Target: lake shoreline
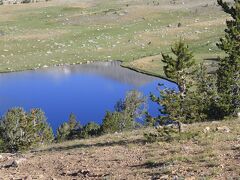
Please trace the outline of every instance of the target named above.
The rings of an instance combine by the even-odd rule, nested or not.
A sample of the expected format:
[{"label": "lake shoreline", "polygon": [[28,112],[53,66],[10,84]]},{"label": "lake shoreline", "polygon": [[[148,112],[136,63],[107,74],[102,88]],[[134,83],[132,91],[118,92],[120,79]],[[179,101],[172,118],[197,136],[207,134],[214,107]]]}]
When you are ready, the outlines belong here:
[{"label": "lake shoreline", "polygon": [[44,67],[45,66],[34,68],[29,68],[17,70],[14,70],[0,71],[0,74],[14,73],[19,72],[31,71],[35,71],[43,69],[51,68],[56,67],[73,66],[77,65],[92,64],[98,62],[111,62],[115,61],[117,62],[121,62],[120,66],[127,69],[143,74],[158,78],[171,82],[176,84],[176,82],[164,76],[162,76],[158,74],[153,72],[147,71],[137,68],[122,64],[126,61],[118,60],[95,60],[91,61],[88,61],[76,63],[67,64],[69,63],[59,65],[55,65]]}]

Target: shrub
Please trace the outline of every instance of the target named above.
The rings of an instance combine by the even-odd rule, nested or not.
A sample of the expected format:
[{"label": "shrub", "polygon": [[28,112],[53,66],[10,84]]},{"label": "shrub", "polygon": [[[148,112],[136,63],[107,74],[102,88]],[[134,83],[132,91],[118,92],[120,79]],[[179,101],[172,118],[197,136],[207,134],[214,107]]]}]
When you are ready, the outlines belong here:
[{"label": "shrub", "polygon": [[169,142],[173,140],[174,140],[175,137],[179,135],[178,131],[177,129],[172,127],[173,126],[158,126],[157,131],[157,133],[148,133],[144,134],[145,137],[148,142],[162,141]]},{"label": "shrub", "polygon": [[145,113],[146,107],[146,99],[140,92],[133,90],[135,91],[132,91],[128,92],[124,100],[120,100],[116,103],[115,108],[115,112],[111,113],[112,112],[107,112],[105,116],[103,121],[102,128],[101,128],[104,133],[107,133],[120,132],[124,130],[127,130],[135,128],[138,124],[136,121],[138,118],[138,120],[142,118],[142,117]]},{"label": "shrub", "polygon": [[179,134],[178,129],[178,128],[176,125],[172,124],[173,125],[158,126],[156,129],[157,132],[153,133],[145,133],[144,135],[145,139],[149,142],[154,142],[158,141],[165,142],[177,141],[186,140],[192,140],[198,138],[200,134],[198,133],[200,132],[194,132],[188,131],[180,132]]},{"label": "shrub", "polygon": [[57,133],[56,140],[59,142],[72,139],[76,139],[78,136],[79,130],[80,132],[81,126],[79,122],[78,122],[76,117],[72,112],[69,117],[68,122],[66,122],[61,125],[60,126],[57,130]]},{"label": "shrub", "polygon": [[54,138],[52,130],[48,124],[47,125],[46,118],[44,112],[39,109],[32,109],[29,113],[25,112],[22,108],[15,108],[8,110],[8,111],[1,119],[0,127],[1,131],[1,137],[3,141],[5,150],[11,152],[23,151],[38,145],[42,144],[51,143]]},{"label": "shrub", "polygon": [[60,126],[57,130],[57,134],[56,139],[58,142],[61,142],[69,139],[70,129],[70,128],[69,124],[65,122],[66,123],[64,123],[61,125]]},{"label": "shrub", "polygon": [[120,121],[121,115],[119,112],[112,112],[114,113],[107,111],[102,123],[101,130],[104,133],[113,133],[118,132],[121,128],[121,123],[120,125],[121,119]]},{"label": "shrub", "polygon": [[80,138],[84,138],[95,137],[99,135],[100,135],[100,127],[97,123],[93,122],[91,122],[89,123],[82,128],[80,132]]}]

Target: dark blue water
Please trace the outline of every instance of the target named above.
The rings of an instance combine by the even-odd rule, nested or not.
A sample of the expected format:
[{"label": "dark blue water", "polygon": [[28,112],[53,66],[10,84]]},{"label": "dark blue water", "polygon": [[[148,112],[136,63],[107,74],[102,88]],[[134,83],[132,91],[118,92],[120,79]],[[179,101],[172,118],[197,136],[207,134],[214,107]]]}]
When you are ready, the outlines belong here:
[{"label": "dark blue water", "polygon": [[[30,71],[2,74],[0,74],[0,112],[2,116],[9,108],[16,107],[22,107],[27,111],[32,108],[41,108],[45,113],[51,125],[55,131],[59,125],[67,120],[70,113],[74,113],[83,125],[91,121],[101,123],[107,109],[108,110],[112,111],[116,102],[125,96],[127,91],[134,90],[138,90],[148,97],[150,92],[158,94],[157,88],[159,83],[163,83],[167,87],[171,87],[176,88],[176,85],[165,80],[138,73],[125,68],[120,67],[120,62],[97,62],[97,63],[81,65],[49,68],[35,71]],[[151,114],[156,115],[157,113],[157,106],[149,101],[148,107]]]}]

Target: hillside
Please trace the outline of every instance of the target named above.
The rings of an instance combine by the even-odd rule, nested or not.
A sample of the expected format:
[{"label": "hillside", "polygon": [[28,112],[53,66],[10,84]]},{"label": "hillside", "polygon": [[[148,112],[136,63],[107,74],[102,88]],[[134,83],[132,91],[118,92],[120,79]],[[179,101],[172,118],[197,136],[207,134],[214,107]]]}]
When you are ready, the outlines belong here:
[{"label": "hillside", "polygon": [[216,0],[140,0],[134,1],[126,0],[122,1],[106,0],[73,0],[69,1],[65,0],[51,0],[53,1],[26,4],[4,5],[0,7],[0,72],[5,72],[41,68],[55,65],[74,64],[79,64],[91,61],[102,60],[121,60],[125,62],[123,65],[136,69],[159,75],[163,75],[160,60],[160,52],[169,52],[170,46],[182,36],[194,52],[198,63],[204,58],[211,58],[216,57],[222,54],[215,45],[224,32],[225,22],[227,17],[217,5]]},{"label": "hillside", "polygon": [[67,142],[60,144],[56,144],[23,154],[19,155],[9,154],[1,154],[0,163],[0,179],[160,179],[180,179],[184,178],[190,180],[203,178],[208,179],[238,179],[240,175],[240,119],[218,122],[202,123],[185,126],[188,136],[182,138],[178,141],[174,141],[170,143],[163,142],[147,143],[143,137],[144,132],[154,131],[154,129],[137,130],[132,132],[127,132],[119,134],[105,135],[101,137],[85,140],[80,140]]},{"label": "hillside", "polygon": [[[12,152],[10,153],[0,153],[0,179],[42,180],[81,179],[183,179],[189,180],[202,179],[240,179],[240,124],[239,103],[240,99],[239,72],[239,38],[240,0],[235,1],[235,6],[231,7],[221,1],[211,0],[53,0],[22,4],[4,4],[0,6],[0,72],[2,76],[1,105],[7,112],[0,117],[0,152]],[[225,32],[226,38],[222,40],[217,49],[216,44],[224,34],[227,16],[219,7],[232,16],[233,21],[227,21],[228,28]],[[29,71],[25,73],[4,73],[16,71],[34,70],[44,68],[51,71]],[[151,112],[151,103],[157,104],[158,113]],[[159,78],[137,73],[128,69],[162,77],[166,79]],[[200,64],[204,59],[207,66],[196,68],[195,63]],[[229,56],[220,59],[217,67],[216,57],[224,56],[224,52]],[[85,111],[97,116],[95,117],[84,117]],[[171,45],[183,38],[175,47],[171,49]],[[60,115],[53,119],[49,112]],[[219,67],[216,74],[208,72]],[[61,112],[69,115],[68,121]],[[160,91],[159,96],[152,89]],[[80,67],[69,65],[84,64]],[[74,115],[75,111],[84,115]],[[112,99],[116,105],[109,104]],[[161,55],[162,51],[170,55]],[[173,53],[177,58],[170,58]],[[98,111],[106,113],[101,115]],[[47,69],[53,66],[61,66]],[[166,78],[172,78],[168,82]],[[157,90],[157,84],[161,85]],[[137,90],[131,89],[136,86]]]}]

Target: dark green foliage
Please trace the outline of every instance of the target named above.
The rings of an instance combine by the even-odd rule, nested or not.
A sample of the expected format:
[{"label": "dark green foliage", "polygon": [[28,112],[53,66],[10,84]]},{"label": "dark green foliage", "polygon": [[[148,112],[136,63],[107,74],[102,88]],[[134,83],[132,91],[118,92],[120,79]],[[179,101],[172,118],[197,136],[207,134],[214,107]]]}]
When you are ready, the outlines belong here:
[{"label": "dark green foliage", "polygon": [[177,128],[173,126],[158,126],[157,131],[157,133],[152,133],[144,134],[145,137],[148,142],[162,141],[169,142],[175,139],[180,135]]},{"label": "dark green foliage", "polygon": [[219,104],[220,98],[217,91],[217,78],[215,74],[211,74],[207,73],[207,69],[202,63],[199,67],[195,77],[194,76],[195,84],[194,84],[196,91],[195,89],[196,96],[199,100],[198,107],[202,114],[202,119],[209,120],[220,120],[224,116],[224,112],[222,111],[220,106]]},{"label": "dark green foliage", "polygon": [[76,139],[78,136],[79,130],[80,132],[81,126],[79,122],[78,122],[76,117],[72,112],[69,117],[68,122],[66,122],[61,125],[60,126],[57,130],[57,133],[56,140],[59,142],[72,139]]},{"label": "dark green foliage", "polygon": [[82,128],[79,135],[81,137],[79,138],[84,138],[95,137],[99,135],[100,135],[100,127],[97,123],[93,122],[91,122],[89,123]]},{"label": "dark green foliage", "polygon": [[139,92],[135,90],[133,90],[128,92],[124,100],[120,100],[116,103],[115,108],[116,112],[118,112],[122,114],[124,116],[121,118],[125,118],[127,122],[128,120],[133,122],[137,119],[135,118],[141,118],[144,113],[145,113],[146,103],[146,98]]},{"label": "dark green foliage", "polygon": [[70,128],[69,124],[65,122],[66,123],[64,123],[61,125],[60,126],[57,130],[57,134],[56,139],[58,142],[61,142],[69,139],[70,129]]},{"label": "dark green foliage", "polygon": [[168,55],[162,53],[162,58],[163,56],[162,62],[166,64],[164,67],[164,72],[166,76],[176,82],[179,87],[179,91],[183,97],[186,93],[187,87],[187,82],[188,81],[187,76],[192,73],[193,69],[190,68],[195,64],[194,58],[193,60],[193,53],[189,50],[188,45],[187,47],[181,39],[178,43],[177,43],[171,48],[172,52],[175,56],[175,58]]},{"label": "dark green foliage", "polygon": [[157,129],[158,133],[158,138],[162,141],[166,141],[168,142],[173,140],[176,135],[177,137],[178,133],[178,129],[174,128],[171,126],[161,126]]},{"label": "dark green foliage", "polygon": [[120,123],[121,114],[118,112],[112,112],[114,113],[107,111],[105,116],[103,120],[103,122],[101,128],[103,133],[112,133],[117,132],[121,129],[120,125],[119,121]]},{"label": "dark green foliage", "polygon": [[47,124],[45,115],[44,114],[40,109],[32,109],[29,113],[25,112],[22,108],[15,108],[8,110],[8,111],[1,119],[0,130],[1,128],[1,137],[4,143],[4,147],[6,151],[13,152],[27,150],[32,147],[42,144],[50,143],[54,138],[52,130],[48,124]]},{"label": "dark green foliage", "polygon": [[203,102],[200,96],[195,92],[191,92],[190,90],[183,100],[180,94],[180,93],[170,89],[167,89],[160,91],[160,98],[155,97],[157,96],[151,95],[151,100],[156,103],[160,104],[161,107],[159,108],[160,114],[156,119],[155,117],[155,121],[151,118],[153,123],[154,122],[156,122],[152,125],[154,125],[158,124],[163,125],[172,121],[174,122],[183,123],[187,123],[187,124],[196,122],[201,121],[203,120],[205,116],[202,112],[202,108]]},{"label": "dark green foliage", "polygon": [[6,148],[5,147],[4,142],[0,137],[0,153],[3,153],[4,152]]},{"label": "dark green foliage", "polygon": [[155,119],[157,118],[152,117],[147,111],[145,115],[145,120],[146,126],[154,126],[158,124],[157,120]]},{"label": "dark green foliage", "polygon": [[128,92],[124,100],[121,100],[116,103],[115,108],[116,111],[112,113],[111,112],[107,112],[104,118],[103,123],[101,128],[104,134],[105,133],[109,133],[120,132],[124,130],[127,130],[135,128],[138,124],[135,119],[141,119],[142,117],[145,113],[145,104],[146,100],[145,98],[140,92],[136,91],[131,91],[129,92]]},{"label": "dark green foliage", "polygon": [[82,127],[78,121],[76,117],[72,112],[69,117],[69,118],[68,122],[63,123],[58,129],[57,132],[56,140],[59,142],[76,139],[84,138],[88,138],[94,136],[98,136],[100,133],[100,126],[97,124],[93,122],[91,122],[86,125]]},{"label": "dark green foliage", "polygon": [[218,92],[220,96],[220,106],[224,116],[235,115],[239,112],[240,104],[240,0],[234,0],[233,6],[230,6],[229,3],[223,2],[222,0],[218,0],[218,4],[221,6],[223,10],[231,16],[231,20],[226,20],[227,27],[225,30],[225,37],[220,39],[220,43],[216,45],[228,55],[224,58],[220,58],[219,67],[217,74],[217,84]]},{"label": "dark green foliage", "polygon": [[30,3],[32,1],[30,0],[23,0],[22,3]]},{"label": "dark green foliage", "polygon": [[72,113],[71,113],[69,117],[68,123],[69,125],[69,127],[71,130],[76,129],[80,127],[80,124],[77,120],[76,116]]},{"label": "dark green foliage", "polygon": [[68,123],[70,132],[69,131],[68,139],[74,139],[78,138],[78,134],[80,129],[81,129],[81,126],[75,115],[72,113],[71,113],[69,117]]},{"label": "dark green foliage", "polygon": [[148,142],[153,142],[160,141],[164,142],[179,141],[184,140],[197,139],[199,136],[200,135],[199,132],[184,131],[184,132],[179,133],[178,131],[178,127],[174,125],[169,125],[167,126],[158,126],[156,129],[157,132],[148,133],[144,134],[144,136]]},{"label": "dark green foliage", "polygon": [[152,101],[160,105],[159,112],[160,110],[160,115],[155,120],[151,119],[152,124],[158,124],[162,125],[171,121],[179,123],[179,129],[181,132],[181,123],[190,123],[195,122],[201,117],[199,107],[200,99],[191,87],[193,83],[193,79],[192,76],[197,72],[193,68],[194,62],[192,53],[184,43],[180,39],[180,42],[176,43],[172,49],[172,53],[177,57],[173,58],[168,55],[163,54],[163,60],[162,60],[165,64],[164,69],[165,75],[175,81],[179,88],[179,92],[171,89],[165,89],[160,91],[160,96],[158,97],[152,94],[150,96]]}]

